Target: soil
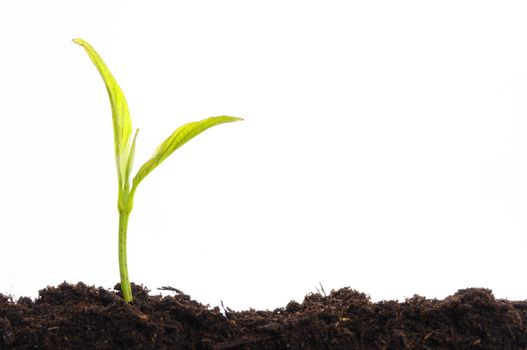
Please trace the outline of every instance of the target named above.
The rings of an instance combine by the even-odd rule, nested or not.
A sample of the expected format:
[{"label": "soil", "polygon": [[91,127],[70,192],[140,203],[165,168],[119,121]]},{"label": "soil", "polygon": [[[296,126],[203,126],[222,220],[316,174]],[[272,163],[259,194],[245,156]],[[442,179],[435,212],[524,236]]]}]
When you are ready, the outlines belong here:
[{"label": "soil", "polygon": [[0,349],[208,349],[212,350],[271,349],[527,349],[527,301],[496,300],[489,289],[463,289],[443,300],[427,299],[417,295],[403,302],[391,301],[372,302],[367,295],[345,287],[326,295],[324,291],[307,295],[301,303],[292,301],[284,307],[269,311],[248,311],[236,312],[229,309],[202,305],[175,288],[164,287],[173,292],[173,296],[150,296],[147,289],[133,284],[134,302],[126,305],[119,292],[119,285],[112,291],[79,283],[75,285],[64,283],[56,287],[49,287],[40,291],[36,301],[24,296],[17,301],[0,293]]}]

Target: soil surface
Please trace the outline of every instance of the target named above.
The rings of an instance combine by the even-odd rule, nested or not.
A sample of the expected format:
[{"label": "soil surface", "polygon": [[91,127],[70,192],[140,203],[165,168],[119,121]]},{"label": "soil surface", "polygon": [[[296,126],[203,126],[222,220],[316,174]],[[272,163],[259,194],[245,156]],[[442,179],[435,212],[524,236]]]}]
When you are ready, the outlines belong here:
[{"label": "soil surface", "polygon": [[367,295],[347,288],[332,292],[327,295],[323,292],[307,295],[301,304],[293,301],[284,307],[269,311],[252,310],[239,312],[202,305],[174,288],[163,288],[173,291],[173,296],[150,296],[147,289],[133,284],[134,302],[128,306],[121,297],[118,284],[115,292],[100,288],[90,287],[81,283],[74,285],[64,283],[56,287],[49,287],[40,291],[36,301],[23,297],[16,301],[0,293],[0,349],[238,349],[484,349],[527,349],[527,303],[495,299],[491,291],[486,289],[464,289],[442,300],[431,300],[417,295],[403,302],[387,301],[372,303]]}]

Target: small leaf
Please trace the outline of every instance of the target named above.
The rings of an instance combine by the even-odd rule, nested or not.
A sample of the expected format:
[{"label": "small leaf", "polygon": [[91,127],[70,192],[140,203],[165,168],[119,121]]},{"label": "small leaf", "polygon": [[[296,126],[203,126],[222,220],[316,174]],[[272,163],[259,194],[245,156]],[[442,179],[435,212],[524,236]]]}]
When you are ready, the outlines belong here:
[{"label": "small leaf", "polygon": [[83,47],[98,70],[106,86],[110,101],[112,113],[116,159],[119,178],[122,179],[123,174],[122,172],[126,167],[129,162],[129,141],[132,131],[132,124],[127,102],[123,93],[110,71],[102,59],[92,46],[87,42],[81,39],[74,39],[73,42]]},{"label": "small leaf", "polygon": [[135,152],[136,139],[139,131],[137,128],[134,137],[130,146],[130,149],[128,153],[128,157],[126,165],[122,172],[124,174],[124,178],[127,179],[127,184],[130,177],[130,176],[133,165],[134,158]]},{"label": "small leaf", "polygon": [[188,141],[207,129],[219,124],[244,120],[241,118],[226,116],[219,116],[217,117],[212,117],[196,122],[187,123],[177,129],[164,141],[160,145],[152,157],[145,163],[140,168],[133,180],[133,187],[132,191],[135,191],[139,183],[154,169],[177,149]]}]

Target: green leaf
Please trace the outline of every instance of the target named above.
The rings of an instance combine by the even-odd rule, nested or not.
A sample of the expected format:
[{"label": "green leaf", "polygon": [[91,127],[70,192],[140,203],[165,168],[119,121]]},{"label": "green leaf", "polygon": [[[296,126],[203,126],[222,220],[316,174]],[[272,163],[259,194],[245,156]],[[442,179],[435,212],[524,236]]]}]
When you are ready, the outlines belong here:
[{"label": "green leaf", "polygon": [[125,169],[123,171],[124,177],[127,181],[127,183],[130,177],[134,159],[135,151],[136,140],[139,130],[140,129],[136,129],[136,131],[128,153],[128,157]]},{"label": "green leaf", "polygon": [[81,39],[74,39],[73,42],[83,47],[98,70],[106,86],[110,101],[112,113],[116,161],[120,183],[122,182],[124,173],[129,163],[129,141],[132,131],[132,124],[127,102],[123,93],[110,71],[102,59],[92,46],[87,42]]},{"label": "green leaf", "polygon": [[220,116],[216,117],[212,117],[196,122],[191,122],[182,126],[177,129],[164,141],[160,144],[152,157],[145,163],[141,166],[133,180],[133,185],[132,192],[134,192],[140,182],[154,169],[177,149],[188,141],[209,128],[224,123],[239,121],[244,119],[228,116]]}]

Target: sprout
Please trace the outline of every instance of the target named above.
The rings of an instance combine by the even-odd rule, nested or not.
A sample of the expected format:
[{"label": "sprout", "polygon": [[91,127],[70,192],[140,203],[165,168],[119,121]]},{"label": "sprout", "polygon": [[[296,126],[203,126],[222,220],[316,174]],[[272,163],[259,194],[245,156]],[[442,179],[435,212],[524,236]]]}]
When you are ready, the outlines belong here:
[{"label": "sprout", "polygon": [[103,60],[90,44],[81,39],[74,39],[73,42],[83,47],[98,70],[106,86],[111,105],[114,136],[115,156],[118,180],[118,196],[119,230],[118,249],[121,289],[124,300],[129,303],[133,300],[127,267],[126,244],[128,220],[133,207],[133,202],[136,189],[143,179],[177,149],[195,136],[208,129],[219,124],[243,120],[235,117],[225,116],[211,117],[200,121],[188,123],[178,128],[165,140],[159,146],[151,158],[142,165],[130,183],[130,178],[134,157],[136,140],[139,129],[136,129],[132,141],[130,138],[132,134],[132,123],[126,99],[121,89]]}]

